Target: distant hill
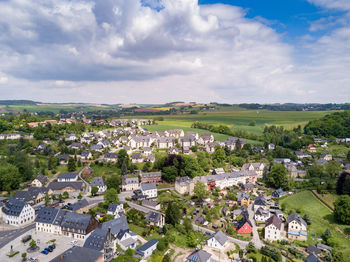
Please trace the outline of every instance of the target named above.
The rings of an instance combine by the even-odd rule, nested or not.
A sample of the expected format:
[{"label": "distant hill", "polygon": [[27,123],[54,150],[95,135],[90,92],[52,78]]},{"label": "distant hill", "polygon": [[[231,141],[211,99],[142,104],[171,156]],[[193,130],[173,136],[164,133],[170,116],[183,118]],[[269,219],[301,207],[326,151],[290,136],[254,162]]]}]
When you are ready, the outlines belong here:
[{"label": "distant hill", "polygon": [[36,105],[37,103],[37,102],[29,100],[0,100],[0,105]]},{"label": "distant hill", "polygon": [[318,136],[329,137],[333,136],[334,137],[341,138],[350,137],[350,111],[345,111],[343,112],[336,112],[325,116],[319,119],[313,120],[308,123],[304,128],[304,132],[307,134],[312,134]]}]

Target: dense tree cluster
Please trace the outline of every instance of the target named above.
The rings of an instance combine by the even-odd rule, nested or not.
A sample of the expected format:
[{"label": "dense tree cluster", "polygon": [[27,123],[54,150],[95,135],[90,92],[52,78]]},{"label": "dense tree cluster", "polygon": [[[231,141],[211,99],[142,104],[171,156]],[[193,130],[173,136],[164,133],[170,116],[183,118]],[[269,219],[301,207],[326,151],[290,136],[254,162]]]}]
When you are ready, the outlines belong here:
[{"label": "dense tree cluster", "polygon": [[344,195],[338,198],[334,203],[334,216],[336,220],[340,222],[345,224],[350,225],[350,196],[348,195]]}]

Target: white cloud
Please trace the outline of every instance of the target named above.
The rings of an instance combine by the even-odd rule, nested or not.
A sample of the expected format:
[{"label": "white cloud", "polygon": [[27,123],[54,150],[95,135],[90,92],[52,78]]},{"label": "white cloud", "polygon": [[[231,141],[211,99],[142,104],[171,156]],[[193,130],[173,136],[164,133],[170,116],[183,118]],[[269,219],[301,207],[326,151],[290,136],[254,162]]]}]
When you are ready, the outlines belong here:
[{"label": "white cloud", "polygon": [[[112,0],[96,1],[88,0],[68,1],[41,0],[35,1],[24,0],[0,2],[0,27],[5,31],[0,36],[0,70],[12,78],[8,82],[8,89],[1,90],[4,96],[11,97],[20,94],[30,99],[35,94],[34,100],[53,101],[81,101],[105,103],[132,102],[153,103],[177,100],[243,102],[294,102],[317,101],[326,102],[331,95],[337,102],[345,98],[338,92],[328,92],[324,84],[337,79],[333,76],[328,77],[324,72],[329,64],[328,57],[317,56],[318,49],[330,47],[332,39],[325,37],[312,46],[308,47],[312,56],[305,65],[294,59],[296,51],[293,47],[284,43],[279,35],[265,23],[245,18],[245,10],[237,7],[217,4],[199,6],[196,0],[144,0]],[[345,76],[347,68],[337,71],[341,86],[349,83]],[[338,31],[338,37],[347,37],[347,33]],[[155,10],[149,6],[160,8]]]}]

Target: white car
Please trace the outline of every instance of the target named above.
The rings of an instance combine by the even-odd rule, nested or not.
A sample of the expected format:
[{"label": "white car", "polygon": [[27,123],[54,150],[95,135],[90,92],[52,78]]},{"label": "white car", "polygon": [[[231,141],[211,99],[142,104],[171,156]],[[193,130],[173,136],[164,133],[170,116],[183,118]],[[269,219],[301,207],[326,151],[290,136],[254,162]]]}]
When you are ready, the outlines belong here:
[{"label": "white car", "polygon": [[77,240],[75,240],[71,241],[72,246],[73,245],[76,245],[77,244]]}]

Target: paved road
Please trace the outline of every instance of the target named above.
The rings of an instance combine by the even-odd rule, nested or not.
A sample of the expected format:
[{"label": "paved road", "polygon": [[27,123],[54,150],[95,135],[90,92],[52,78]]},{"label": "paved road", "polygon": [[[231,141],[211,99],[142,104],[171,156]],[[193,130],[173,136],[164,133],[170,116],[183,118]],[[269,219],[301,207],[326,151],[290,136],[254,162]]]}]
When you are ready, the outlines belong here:
[{"label": "paved road", "polygon": [[10,242],[17,238],[18,237],[24,234],[28,231],[35,228],[35,223],[33,223],[25,227],[12,230],[0,231],[0,249]]},{"label": "paved road", "polygon": [[[231,242],[238,244],[241,249],[244,249],[248,244],[248,242],[247,241],[243,241],[232,237],[228,236],[228,240]],[[207,232],[211,234],[215,233],[215,231],[199,226],[194,223],[193,224],[193,229],[197,231]]]},{"label": "paved road", "polygon": [[253,226],[253,238],[252,240],[256,248],[260,249],[263,245],[262,241],[260,240],[256,224],[254,217],[254,212],[252,208],[254,206],[252,205],[248,207],[249,220],[250,220]]}]

